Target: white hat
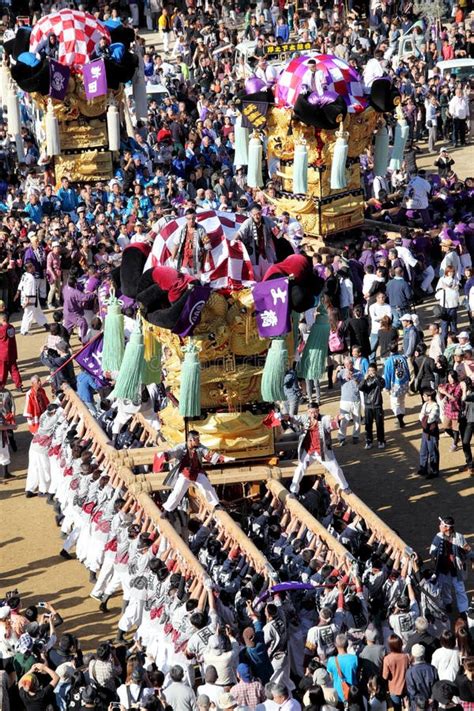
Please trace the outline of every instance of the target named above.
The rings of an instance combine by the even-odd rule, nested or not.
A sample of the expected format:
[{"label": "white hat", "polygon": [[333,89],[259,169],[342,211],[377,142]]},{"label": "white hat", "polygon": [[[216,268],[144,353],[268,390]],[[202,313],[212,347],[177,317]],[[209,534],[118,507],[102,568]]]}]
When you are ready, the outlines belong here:
[{"label": "white hat", "polygon": [[420,658],[424,658],[425,654],[425,647],[421,644],[414,644],[411,650],[411,653],[413,657],[418,659]]},{"label": "white hat", "polygon": [[57,247],[61,246],[59,245],[61,244],[57,241],[53,241],[51,244],[51,246],[52,248]]},{"label": "white hat", "polygon": [[7,605],[5,605],[0,607],[0,620],[5,620],[9,615],[11,611],[11,608]]},{"label": "white hat", "polygon": [[464,338],[469,340],[470,336],[470,335],[467,331],[463,331],[458,334],[458,338]]},{"label": "white hat", "polygon": [[413,321],[413,317],[412,315],[407,313],[402,316],[400,320],[403,322],[404,321],[412,322]]}]

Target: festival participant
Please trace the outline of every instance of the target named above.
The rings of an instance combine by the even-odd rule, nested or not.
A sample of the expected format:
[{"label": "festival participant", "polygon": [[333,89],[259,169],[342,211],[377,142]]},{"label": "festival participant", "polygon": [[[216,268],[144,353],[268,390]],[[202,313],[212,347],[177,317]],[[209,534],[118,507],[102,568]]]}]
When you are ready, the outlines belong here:
[{"label": "festival participant", "polygon": [[329,415],[321,416],[319,404],[311,403],[308,408],[307,414],[303,416],[284,416],[283,418],[299,426],[302,430],[298,444],[298,465],[294,473],[290,489],[296,495],[299,491],[301,481],[310,463],[316,461],[329,471],[344,492],[349,492],[350,488],[341,468],[337,462],[332,449],[331,438],[331,432],[339,428],[341,417],[333,419]]},{"label": "festival participant", "polygon": [[203,469],[204,462],[215,464],[234,461],[232,457],[227,457],[212,451],[200,443],[200,434],[195,430],[190,430],[186,442],[164,453],[164,462],[176,459],[177,463],[173,469],[177,477],[171,492],[163,506],[164,512],[169,513],[176,509],[185,495],[190,485],[194,484],[203,494],[209,504],[214,507],[219,506],[219,500]]},{"label": "festival participant", "polygon": [[23,393],[22,379],[17,364],[18,356],[17,345],[14,326],[9,323],[8,315],[5,313],[0,313],[0,384],[5,385],[9,374],[10,374],[17,389]]},{"label": "festival participant", "polygon": [[210,248],[210,242],[203,227],[197,223],[196,216],[196,212],[194,208],[188,208],[185,213],[186,223],[176,238],[174,247],[171,254],[172,259],[175,260],[176,269],[190,275],[198,276],[205,272],[205,267],[207,263],[208,257],[206,253]]},{"label": "festival participant", "polygon": [[405,398],[409,388],[410,374],[407,358],[403,354],[399,353],[398,345],[395,341],[390,348],[390,356],[386,359],[384,367],[384,374],[385,386],[390,394],[390,403],[393,413],[398,421],[400,428],[405,428],[405,423],[404,419],[405,413]]},{"label": "festival participant", "polygon": [[25,270],[18,285],[18,289],[15,299],[21,296],[21,305],[23,309],[23,315],[20,330],[21,335],[27,335],[34,320],[40,326],[46,326],[46,319],[39,304],[39,287],[35,275],[35,265],[31,262],[25,262]]},{"label": "festival participant", "polygon": [[44,412],[40,417],[38,428],[31,442],[28,455],[28,467],[25,488],[26,499],[37,495],[38,490],[41,496],[47,494],[50,481],[50,463],[48,453],[52,438],[53,433],[56,427],[59,418],[58,407],[56,404],[49,404]]},{"label": "festival participant", "polygon": [[251,208],[250,213],[250,217],[243,223],[238,232],[236,238],[242,241],[246,248],[252,264],[254,268],[254,275],[257,280],[261,279],[270,265],[276,262],[276,252],[274,240],[279,237],[279,229],[271,219],[262,215],[262,206],[258,203],[254,203]]},{"label": "festival participant", "polygon": [[439,531],[433,539],[430,549],[430,554],[434,562],[437,575],[442,588],[443,601],[449,611],[452,606],[452,588],[454,588],[458,611],[462,614],[466,613],[469,605],[465,587],[465,581],[467,560],[473,558],[472,549],[462,534],[456,531],[454,518],[450,516],[439,517]]},{"label": "festival participant", "polygon": [[39,376],[34,375],[31,379],[31,387],[26,393],[25,399],[24,416],[27,420],[29,431],[35,435],[38,430],[41,415],[44,413],[49,404],[49,400],[46,393]]}]

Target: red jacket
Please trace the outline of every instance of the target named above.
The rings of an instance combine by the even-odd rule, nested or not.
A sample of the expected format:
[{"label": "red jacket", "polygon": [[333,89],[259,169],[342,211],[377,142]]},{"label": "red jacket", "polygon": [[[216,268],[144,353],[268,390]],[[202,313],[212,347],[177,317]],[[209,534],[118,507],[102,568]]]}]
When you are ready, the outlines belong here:
[{"label": "red jacket", "polygon": [[0,361],[12,363],[16,362],[18,357],[16,339],[14,326],[8,323],[0,324]]}]

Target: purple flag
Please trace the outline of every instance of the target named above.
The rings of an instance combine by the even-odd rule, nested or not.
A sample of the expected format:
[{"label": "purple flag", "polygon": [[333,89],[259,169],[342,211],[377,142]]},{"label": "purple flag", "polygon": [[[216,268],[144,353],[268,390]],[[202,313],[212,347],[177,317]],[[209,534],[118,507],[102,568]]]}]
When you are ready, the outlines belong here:
[{"label": "purple flag", "polygon": [[184,304],[182,311],[175,326],[173,327],[172,332],[182,337],[190,336],[200,321],[202,311],[210,295],[211,290],[209,285],[197,285],[190,291],[187,299]]},{"label": "purple flag", "polygon": [[91,100],[97,97],[102,96],[107,94],[107,83],[104,59],[99,59],[83,66],[83,77],[85,92],[87,100]]},{"label": "purple flag", "polygon": [[62,101],[66,95],[70,74],[70,68],[53,59],[50,59],[50,88],[49,95],[53,98]]},{"label": "purple flag", "polygon": [[107,383],[103,373],[102,366],[103,333],[98,336],[80,352],[74,358],[79,365],[87,372],[94,377],[100,387],[104,387]]},{"label": "purple flag", "polygon": [[279,278],[258,283],[253,286],[253,295],[256,312],[257,329],[261,338],[269,338],[286,335],[291,329],[290,307],[289,300],[289,283],[287,278]]}]

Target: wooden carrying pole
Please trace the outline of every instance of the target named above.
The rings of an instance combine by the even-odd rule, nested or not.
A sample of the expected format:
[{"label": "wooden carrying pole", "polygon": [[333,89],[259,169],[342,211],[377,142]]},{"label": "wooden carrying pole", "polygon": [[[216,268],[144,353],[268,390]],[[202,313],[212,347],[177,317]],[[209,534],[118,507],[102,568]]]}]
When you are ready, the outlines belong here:
[{"label": "wooden carrying pole", "polygon": [[338,560],[341,567],[350,572],[356,560],[337,539],[328,532],[326,528],[305,509],[303,505],[299,503],[281,483],[275,479],[270,479],[266,481],[266,488],[277,498],[281,501],[285,508],[313,534],[317,538],[323,541],[327,546],[335,555]]},{"label": "wooden carrying pole", "polygon": [[161,517],[161,512],[149,495],[151,488],[146,475],[134,475],[130,469],[119,462],[114,456],[115,450],[109,446],[110,441],[78,396],[70,387],[66,386],[63,388],[67,402],[63,405],[68,420],[81,419],[87,434],[92,437],[94,444],[104,456],[107,462],[108,473],[112,481],[118,479],[130,495],[145,518],[149,519],[150,523],[168,542],[173,554],[183,561],[184,568],[203,584],[210,585],[211,581],[207,573],[184,541],[169,522]]},{"label": "wooden carrying pole", "polygon": [[206,501],[204,497],[196,487],[191,487],[191,496],[195,501],[199,510],[205,510],[208,514],[212,511],[214,520],[221,529],[230,537],[234,544],[238,545],[244,555],[257,571],[272,581],[276,579],[276,573],[264,555],[246,535],[229,514],[221,509],[212,509]]}]

